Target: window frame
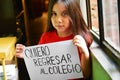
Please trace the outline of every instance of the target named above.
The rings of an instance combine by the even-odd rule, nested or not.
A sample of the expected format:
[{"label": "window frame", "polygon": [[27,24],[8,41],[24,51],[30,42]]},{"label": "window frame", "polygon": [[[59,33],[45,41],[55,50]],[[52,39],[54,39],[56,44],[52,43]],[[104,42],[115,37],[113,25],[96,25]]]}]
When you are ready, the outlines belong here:
[{"label": "window frame", "polygon": [[[116,65],[120,66],[120,52],[118,51],[105,41],[104,36],[105,38],[104,33],[104,26],[103,22],[104,24],[103,19],[103,11],[102,0],[97,0],[98,12],[98,21],[99,31],[99,35],[94,31],[92,29],[92,24],[91,15],[91,11],[90,0],[86,0],[87,10],[87,16],[88,20],[87,23],[88,21],[88,26],[92,34],[94,39],[101,47],[106,53],[116,64]],[[120,35],[120,3],[119,5],[120,1],[120,0],[117,0],[118,4],[117,3],[118,7],[118,16],[119,20],[118,18],[119,22],[119,37]]]}]

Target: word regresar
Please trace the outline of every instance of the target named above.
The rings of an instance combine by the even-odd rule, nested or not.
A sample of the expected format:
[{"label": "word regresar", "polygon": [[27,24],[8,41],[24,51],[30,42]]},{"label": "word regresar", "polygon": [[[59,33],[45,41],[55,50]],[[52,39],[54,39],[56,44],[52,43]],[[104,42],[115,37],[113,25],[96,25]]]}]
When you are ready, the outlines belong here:
[{"label": "word regresar", "polygon": [[[72,62],[72,57],[70,53],[57,53],[62,55],[55,55],[51,54],[51,52],[48,46],[39,46],[41,47],[36,47],[27,49],[26,48],[24,52],[26,57],[29,58],[31,58],[33,62],[35,67],[40,67],[40,74],[61,74],[76,73],[80,73],[81,71],[80,64]],[[46,67],[48,68],[45,68]]]}]

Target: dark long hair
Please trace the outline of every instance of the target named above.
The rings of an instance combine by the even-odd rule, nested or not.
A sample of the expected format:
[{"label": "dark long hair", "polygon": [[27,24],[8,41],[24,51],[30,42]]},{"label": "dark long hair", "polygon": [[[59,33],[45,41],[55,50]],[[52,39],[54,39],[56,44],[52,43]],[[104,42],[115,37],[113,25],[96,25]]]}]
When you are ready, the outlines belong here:
[{"label": "dark long hair", "polygon": [[88,29],[88,28],[83,18],[83,17],[79,3],[79,0],[50,0],[48,10],[48,22],[47,31],[51,31],[55,30],[55,29],[52,24],[51,19],[51,15],[52,9],[55,3],[60,2],[62,2],[65,6],[68,12],[70,17],[71,25],[73,32],[74,36],[75,35],[81,34],[84,38],[88,46],[89,47],[92,42],[92,37],[89,30]]}]

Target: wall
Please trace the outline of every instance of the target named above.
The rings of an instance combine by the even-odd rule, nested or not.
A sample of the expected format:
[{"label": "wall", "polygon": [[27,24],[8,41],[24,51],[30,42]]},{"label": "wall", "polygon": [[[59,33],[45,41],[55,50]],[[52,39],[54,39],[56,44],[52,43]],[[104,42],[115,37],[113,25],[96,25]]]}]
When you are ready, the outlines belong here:
[{"label": "wall", "polygon": [[16,32],[16,28],[15,23],[16,19],[15,18],[15,13],[14,15],[15,12],[13,4],[14,4],[13,1],[14,0],[0,0],[0,37],[7,36],[11,34],[15,34]]},{"label": "wall", "polygon": [[95,57],[95,56],[92,55],[92,74],[93,72],[92,76],[92,80],[111,80],[109,75],[107,73],[103,68],[100,63],[99,63]]},{"label": "wall", "polygon": [[91,52],[92,64],[92,80],[119,80],[120,78],[120,72],[118,68],[118,66],[116,66],[116,65],[110,58],[107,54],[107,53],[104,52],[99,45],[95,42],[93,42],[90,48]]},{"label": "wall", "polygon": [[[42,33],[43,33],[46,26],[47,15],[46,17],[43,17],[47,14],[44,15],[43,13],[45,12],[41,11],[42,9],[40,8],[43,8],[37,4],[36,6],[37,1],[38,2],[41,4],[43,4],[43,1],[45,0],[32,0],[28,1],[22,0],[22,2],[24,13],[25,28],[26,36],[26,42],[27,40],[26,45],[34,45],[38,44],[39,39]],[[34,9],[37,7],[36,11],[35,9],[36,12],[34,12]],[[32,2],[34,2],[34,5],[32,5],[31,1]],[[40,12],[37,12],[38,10]],[[31,4],[29,4],[30,2]],[[39,6],[39,9],[38,7]]]}]

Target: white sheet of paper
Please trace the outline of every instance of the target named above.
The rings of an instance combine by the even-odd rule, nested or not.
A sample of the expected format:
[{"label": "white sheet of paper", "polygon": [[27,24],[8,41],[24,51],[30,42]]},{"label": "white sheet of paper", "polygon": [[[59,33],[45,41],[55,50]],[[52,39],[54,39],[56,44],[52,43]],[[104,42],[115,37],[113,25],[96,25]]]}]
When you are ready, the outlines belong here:
[{"label": "white sheet of paper", "polygon": [[77,47],[73,45],[72,40],[66,40],[68,41],[64,41],[52,43],[39,45],[33,46],[25,47],[24,52],[24,58],[27,68],[28,72],[30,76],[31,80],[65,80],[69,79],[82,78],[83,76],[81,68],[80,63]]},{"label": "white sheet of paper", "polygon": [[[17,65],[13,64],[7,64],[9,65],[5,65],[6,72],[7,80],[18,80],[18,68],[14,67]],[[0,80],[4,80],[4,78],[3,67],[4,66],[0,65]]]}]

